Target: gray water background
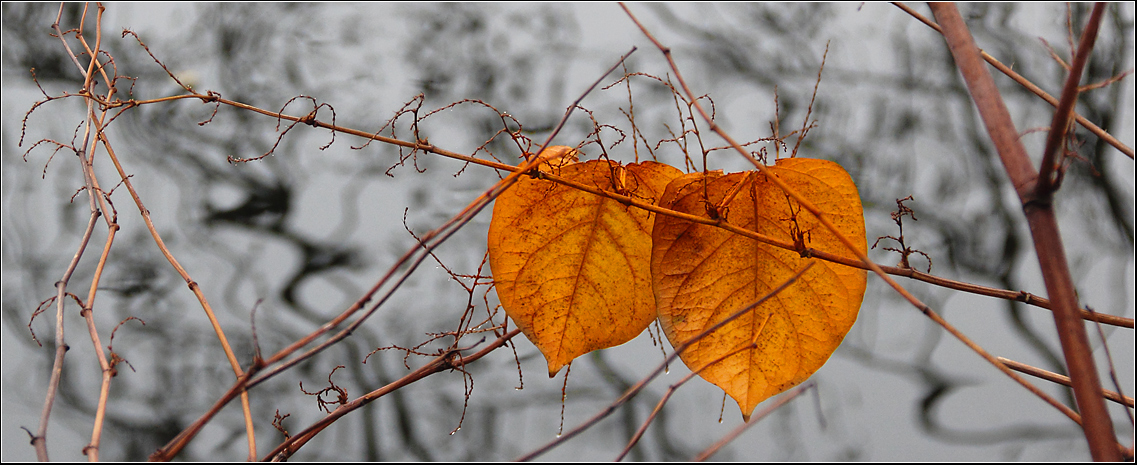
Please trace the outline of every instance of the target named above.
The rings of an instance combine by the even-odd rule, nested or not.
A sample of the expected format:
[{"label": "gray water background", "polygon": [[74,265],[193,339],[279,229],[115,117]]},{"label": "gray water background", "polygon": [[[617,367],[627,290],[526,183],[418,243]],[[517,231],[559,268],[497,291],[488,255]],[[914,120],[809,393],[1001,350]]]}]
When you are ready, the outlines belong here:
[{"label": "gray water background", "polygon": [[[889,4],[720,5],[631,5],[669,47],[693,88],[714,98],[719,122],[740,140],[768,136],[776,85],[783,133],[802,124],[827,40],[830,51],[812,115],[820,122],[803,144],[802,155],[838,161],[852,174],[865,204],[869,242],[897,231],[888,214],[908,194],[919,221],[905,223],[905,238],[934,259],[932,273],[953,279],[1045,295],[1019,206],[940,36]],[[258,300],[257,335],[266,352],[278,349],[344,309],[415,242],[402,223],[419,233],[440,225],[499,178],[490,169],[462,164],[426,154],[395,169],[397,150],[338,134],[330,149],[328,132],[299,126],[263,161],[230,166],[226,156],[259,157],[276,143],[275,119],[225,108],[207,125],[213,106],[185,102],[141,107],[117,120],[109,135],[170,249],[206,292],[242,361],[252,356],[249,313]],[[179,76],[230,98],[274,111],[299,94],[333,105],[338,125],[373,131],[421,91],[430,110],[464,98],[480,99],[512,115],[542,141],[573,99],[635,44],[628,69],[666,76],[666,62],[615,4],[329,5],[109,4],[103,38],[123,74],[139,77],[133,95],[149,99],[179,91],[132,38],[118,39],[121,28],[131,28]],[[1075,460],[1088,459],[1084,437],[1066,418],[1007,379],[871,277],[859,319],[839,350],[816,375],[820,404],[806,396],[782,408],[716,455],[721,460]],[[33,66],[48,93],[77,89],[79,77],[48,30],[59,5],[5,3],[3,13],[3,460],[34,459],[24,427],[35,430],[51,365],[54,309],[31,324],[44,347],[33,344],[26,325],[38,303],[52,295],[87,220],[86,199],[69,200],[83,181],[73,156],[40,148],[21,159],[28,144],[46,136],[68,141],[83,117],[78,99],[54,102],[32,114],[24,147],[17,147],[23,115],[40,96],[27,70]],[[116,322],[135,315],[147,324],[125,323],[113,345],[132,364],[114,379],[101,457],[139,461],[199,416],[231,384],[231,372],[196,301],[155,247],[124,188],[113,195],[121,225],[94,311],[105,345]],[[508,460],[555,438],[560,422],[562,377],[546,379],[541,354],[518,337],[524,390],[511,351],[501,350],[468,368],[475,382],[461,431],[453,435],[465,401],[461,373],[437,374],[346,417],[301,450],[296,460]],[[376,346],[416,346],[428,333],[452,329],[468,296],[429,260],[375,317],[338,346],[252,391],[261,454],[281,440],[269,424],[275,410],[292,415],[284,423],[294,433],[324,415],[297,387],[322,388],[335,365],[346,365],[333,378],[354,397],[406,374],[402,354],[390,350],[359,363]],[[1133,317],[1133,162],[1082,130],[1083,142],[1056,204],[1081,302],[1101,312]],[[991,353],[1057,371],[1061,355],[1049,311],[901,280],[903,284]],[[1066,52],[1064,5],[978,4],[960,6],[980,46],[1055,95],[1065,76],[1037,37]],[[681,388],[629,458],[639,460],[688,460],[742,421],[729,399],[720,424],[721,390],[697,379]],[[663,359],[647,334],[627,344],[585,356],[572,366],[563,425],[569,429],[606,406]],[[47,439],[53,460],[81,459],[93,419],[99,372],[77,310],[71,305],[66,321],[71,352]],[[684,367],[676,366],[627,407],[542,459],[611,460]],[[501,126],[499,118],[473,104],[428,118],[422,132],[434,145],[469,154]],[[1133,68],[1133,4],[1113,4],[1084,83]],[[1133,146],[1133,77],[1083,96],[1078,111]],[[243,459],[245,446],[241,415],[231,406],[181,455],[185,460]],[[678,123],[671,95],[644,79],[632,82],[637,123],[654,143]],[[438,251],[443,262],[458,273],[474,273],[485,250],[486,211]],[[1048,126],[1052,108],[1002,76],[995,76],[1020,131]],[[627,92],[622,86],[592,92],[583,103],[602,122],[626,128]],[[1105,332],[1124,391],[1133,393],[1133,331],[1106,327]],[[70,289],[84,296],[105,233],[98,228]],[[579,112],[556,142],[575,146],[592,126]],[[746,170],[738,156],[722,150],[711,156],[711,169]],[[1022,138],[1036,162],[1046,134],[1033,131]],[[1120,408],[1110,404],[1121,438],[1133,431]],[[490,146],[504,162],[517,163],[516,151],[504,143]],[[104,157],[97,168],[104,185],[118,178]],[[628,140],[608,152],[629,162],[634,148]],[[680,166],[678,150],[665,144],[659,159]],[[878,263],[895,264],[897,255],[877,249],[869,253]],[[1037,381],[1045,391],[1069,402],[1068,392]],[[294,101],[288,112],[306,114],[312,107]]]}]

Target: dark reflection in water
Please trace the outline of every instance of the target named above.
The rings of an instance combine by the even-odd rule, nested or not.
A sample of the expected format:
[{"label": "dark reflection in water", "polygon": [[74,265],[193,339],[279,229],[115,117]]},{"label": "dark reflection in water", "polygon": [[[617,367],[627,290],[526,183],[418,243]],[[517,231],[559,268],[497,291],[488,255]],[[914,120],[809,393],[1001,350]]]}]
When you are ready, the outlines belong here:
[{"label": "dark reflection in water", "polygon": [[[413,126],[410,113],[398,119],[394,136],[516,164],[522,148],[502,128],[542,143],[573,98],[636,43],[626,71],[668,75],[661,58],[616,8],[551,5],[446,4],[412,5],[215,4],[174,7],[173,14],[122,6],[133,22],[105,22],[104,43],[122,74],[138,77],[131,91],[136,98],[156,98],[180,91],[132,38],[118,39],[120,27],[133,27],[168,68],[188,83],[261,108],[303,115],[315,106],[301,95],[332,105],[337,125],[375,132],[402,107],[419,115],[470,98]],[[912,266],[954,279],[1044,295],[1023,215],[942,40],[926,27],[883,4],[852,8],[833,5],[654,5],[632,7],[669,45],[694,88],[713,97],[722,124],[744,141],[769,136],[776,85],[782,135],[799,127],[806,114],[827,39],[831,48],[811,117],[820,123],[799,148],[805,156],[838,161],[851,173],[862,194],[870,240],[897,232],[889,216],[897,199],[913,194],[917,221],[905,223],[904,234],[934,262],[915,260]],[[179,102],[139,107],[117,119],[109,134],[169,248],[206,292],[242,364],[253,359],[253,307],[257,339],[266,354],[279,350],[329,320],[356,300],[416,241],[405,228],[421,235],[457,213],[501,176],[487,169],[371,143],[332,133],[299,125],[280,138],[285,125],[270,117],[197,103]],[[871,279],[858,322],[830,363],[818,373],[822,409],[803,398],[783,408],[716,456],[728,460],[897,460],[914,457],[1084,460],[1087,456],[1081,432],[1031,399]],[[4,109],[3,182],[4,460],[34,457],[19,426],[35,429],[52,360],[54,309],[31,323],[44,348],[30,341],[26,322],[62,274],[87,223],[86,201],[74,157],[39,148],[22,161],[27,145],[45,136],[69,141],[84,113],[77,100],[49,103],[32,115],[23,148],[17,146],[23,114],[39,96],[27,70],[53,95],[82,84],[58,39],[48,36],[57,5],[3,4]],[[155,246],[124,188],[112,196],[122,227],[102,278],[95,310],[101,338],[131,363],[113,381],[101,451],[103,460],[142,460],[200,416],[233,380],[201,308]],[[508,348],[466,368],[475,384],[467,401],[468,378],[457,372],[439,374],[399,391],[337,422],[295,457],[304,460],[500,460],[514,458],[554,438],[560,421],[561,378],[545,380],[541,356],[526,342],[517,343],[524,380]],[[406,375],[402,351],[390,349],[362,359],[379,346],[415,347],[434,333],[452,330],[471,296],[429,260],[381,310],[349,338],[251,392],[261,455],[283,439],[270,425],[274,413],[290,414],[284,425],[293,434],[325,415],[296,385],[325,387],[329,374],[353,398]],[[1133,164],[1103,141],[1080,129],[1077,156],[1070,164],[1057,206],[1082,302],[1101,312],[1133,316]],[[584,153],[631,161],[634,154],[684,166],[676,143],[653,145],[680,125],[671,91],[649,78],[632,78],[633,111],[624,84],[594,92],[559,137],[563,145],[589,140]],[[902,283],[993,352],[1061,373],[1062,357],[1047,311],[906,282]],[[1046,89],[1059,89],[1065,74],[1036,37],[1043,36],[1065,57],[1064,9],[1037,5],[983,4],[961,7],[980,46]],[[688,460],[739,423],[732,402],[718,425],[721,392],[699,380],[682,388],[629,455],[632,460]],[[568,383],[564,427],[571,428],[613,401],[663,359],[647,336],[577,360]],[[90,436],[100,375],[77,311],[68,308],[68,359],[48,441],[53,459],[72,458]],[[545,456],[552,460],[613,459],[685,368],[672,366],[671,373],[583,436]],[[1084,83],[1101,81],[1133,68],[1133,5],[1112,4]],[[1132,79],[1082,96],[1078,112],[1131,145],[1133,140]],[[190,460],[245,457],[244,428],[239,410],[231,406],[180,457]],[[435,253],[457,274],[475,274],[482,260],[489,214],[482,214]],[[1049,125],[1051,107],[1007,79],[996,76],[1019,129],[1025,131]],[[1132,331],[1106,328],[1123,387],[1132,394]],[[85,296],[105,234],[99,228],[69,288]],[[743,169],[734,155],[713,151],[710,168]],[[97,168],[107,190],[118,179],[104,157]],[[1022,136],[1031,154],[1041,151],[1044,131]],[[82,5],[66,4],[61,24],[76,24]],[[1084,24],[1088,8],[1073,5],[1073,24]],[[146,322],[125,322],[110,343],[109,330],[131,315]],[[452,341],[445,337],[418,350],[432,353]],[[877,263],[895,263],[897,256],[876,250]],[[333,110],[325,105],[316,116],[330,122]],[[480,288],[472,304],[484,315]],[[631,110],[641,134],[630,132]],[[410,355],[411,369],[427,359]]]}]

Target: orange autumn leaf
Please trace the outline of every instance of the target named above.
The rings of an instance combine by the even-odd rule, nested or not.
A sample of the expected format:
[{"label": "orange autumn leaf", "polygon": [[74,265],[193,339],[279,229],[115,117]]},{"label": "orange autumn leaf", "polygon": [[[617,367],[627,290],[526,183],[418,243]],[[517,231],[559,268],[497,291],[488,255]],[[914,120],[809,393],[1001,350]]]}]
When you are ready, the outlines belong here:
[{"label": "orange autumn leaf", "polygon": [[[693,372],[706,367],[699,376],[720,387],[738,402],[745,420],[759,403],[804,381],[827,361],[856,320],[867,282],[864,271],[816,259],[818,263],[790,287],[752,311],[691,345],[679,355]],[[673,346],[677,346],[771,291],[813,259],[718,228],[658,214],[653,228],[652,277],[661,326]],[[836,237],[764,175],[754,172],[728,174],[706,173],[691,173],[669,183],[659,206],[709,218],[714,210],[727,222],[788,244],[803,242],[805,246],[856,259]],[[781,159],[768,170],[819,208],[863,253],[866,249],[864,219],[858,192],[849,175],[837,163],[813,159]],[[753,343],[757,344],[708,367],[714,361]]]},{"label": "orange autumn leaf", "polygon": [[[621,344],[638,336],[657,315],[650,280],[651,231],[654,215],[644,210],[624,205],[616,201],[546,180],[524,178],[496,199],[488,236],[489,261],[500,302],[508,315],[546,357],[550,377],[579,355]],[[541,168],[576,182],[652,202],[659,198],[668,182],[681,174],[677,169],[661,163],[647,162],[622,166],[613,162],[596,160],[580,163],[544,163]],[[569,147],[552,147],[541,155],[557,162]]]}]

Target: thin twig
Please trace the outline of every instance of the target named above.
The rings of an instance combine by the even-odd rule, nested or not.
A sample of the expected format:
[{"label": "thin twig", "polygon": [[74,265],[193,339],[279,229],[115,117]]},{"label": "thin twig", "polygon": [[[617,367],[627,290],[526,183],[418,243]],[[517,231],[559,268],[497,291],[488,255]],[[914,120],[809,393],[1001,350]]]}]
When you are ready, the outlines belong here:
[{"label": "thin twig", "polygon": [[[1095,328],[1103,345],[1102,346],[1106,358],[1106,362],[1109,369],[1110,378],[1119,396],[1124,397],[1124,392],[1120,382],[1117,376],[1116,366],[1113,359],[1111,352],[1108,345],[1106,336],[1100,324],[1096,324]],[[1133,405],[1132,398],[1128,398],[1128,405],[1130,408],[1124,410],[1129,419],[1131,426],[1135,423],[1132,409]]]},{"label": "thin twig", "polygon": [[[808,122],[811,115],[820,83],[829,48],[829,42],[827,41],[815,83],[810,102],[807,108],[807,112],[803,122],[802,127],[799,131],[796,143],[791,153],[791,157],[796,157],[799,147],[813,125]],[[778,143],[775,141],[775,147],[778,148]],[[778,136],[775,133],[775,138]]]},{"label": "thin twig", "polygon": [[[657,415],[661,412],[665,404],[680,387],[707,369],[714,365],[743,351],[753,349],[757,347],[756,342],[751,342],[726,353],[725,354],[710,361],[697,370],[690,372],[674,384],[670,385],[653,410],[645,420],[640,427],[629,441],[624,450],[616,457],[614,461],[619,462],[625,457],[638,442]],[[766,315],[768,320],[770,315]],[[759,334],[755,334],[755,338]]]},{"label": "thin twig", "polygon": [[709,458],[724,446],[732,441],[752,426],[756,424],[761,420],[787,403],[795,399],[809,389],[816,389],[816,381],[810,381],[783,395],[775,402],[764,409],[748,421],[738,426],[719,441],[712,445],[691,460],[697,462],[705,461]]},{"label": "thin twig", "polygon": [[267,454],[262,460],[281,461],[287,459],[318,434],[340,418],[383,396],[435,373],[453,369],[460,369],[469,364],[474,362],[507,343],[513,337],[520,333],[520,329],[514,329],[498,338],[486,347],[468,356],[462,356],[459,350],[455,349],[439,355],[418,369],[393,382],[337,407],[326,416],[304,430],[288,438]]},{"label": "thin twig", "polygon": [[[1017,291],[994,288],[960,281],[952,280],[909,268],[881,265],[877,265],[888,275],[900,276],[946,288],[980,295],[1021,302],[1037,307],[1053,311],[1051,300],[1023,291]],[[1085,309],[1079,309],[1079,314],[1082,319],[1125,328],[1134,328],[1134,320],[1130,318],[1107,314],[1092,312]],[[802,252],[803,255],[849,266],[868,270],[872,269],[861,262],[844,257],[828,252],[809,248]]]},{"label": "thin twig", "polygon": [[1100,2],[1095,4],[1085,30],[1082,35],[1079,46],[1063,89],[1062,96],[1052,121],[1048,135],[1039,172],[1035,195],[1039,198],[1049,198],[1060,185],[1061,175],[1061,160],[1056,159],[1067,137],[1067,128],[1079,91],[1079,83],[1095,42],[1106,4]]},{"label": "thin twig", "polygon": [[[139,211],[151,236],[164,256],[186,283],[199,302],[213,328],[228,361],[235,375],[239,380],[243,378],[244,373],[219,322],[199,285],[192,278],[172,254],[167,247],[153,224],[149,211],[143,204],[140,197],[130,181],[117,157],[98,120],[93,118],[97,131],[97,136],[105,149]],[[242,410],[244,414],[248,440],[250,444],[250,454],[255,454],[255,437],[253,433],[251,411],[249,404],[247,392],[241,392]]]},{"label": "thin twig", "polygon": [[[998,359],[1012,369],[1033,376],[1070,387],[1073,387],[1069,377],[1038,368],[1036,367],[1002,357],[998,357]],[[1101,392],[1102,397],[1122,405],[1132,408],[1134,407],[1134,398],[1122,395],[1117,392],[1103,389]]]},{"label": "thin twig", "polygon": [[110,364],[104,351],[95,325],[93,312],[94,302],[99,281],[112,245],[119,227],[116,220],[111,219],[106,241],[92,280],[87,300],[81,313],[87,324],[88,330],[102,374],[98,402],[96,408],[95,420],[92,429],[91,440],[84,449],[90,461],[98,461],[98,457],[101,434],[109,395],[110,382],[114,374],[114,369]]}]

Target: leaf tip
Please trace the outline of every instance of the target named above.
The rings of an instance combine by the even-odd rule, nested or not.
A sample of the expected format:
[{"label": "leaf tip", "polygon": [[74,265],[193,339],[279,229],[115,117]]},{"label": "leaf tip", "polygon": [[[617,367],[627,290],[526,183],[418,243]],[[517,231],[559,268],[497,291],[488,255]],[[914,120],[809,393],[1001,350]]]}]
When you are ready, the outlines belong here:
[{"label": "leaf tip", "polygon": [[564,364],[562,363],[550,361],[548,365],[548,370],[549,378],[553,378],[556,376],[560,369],[564,367]]}]

